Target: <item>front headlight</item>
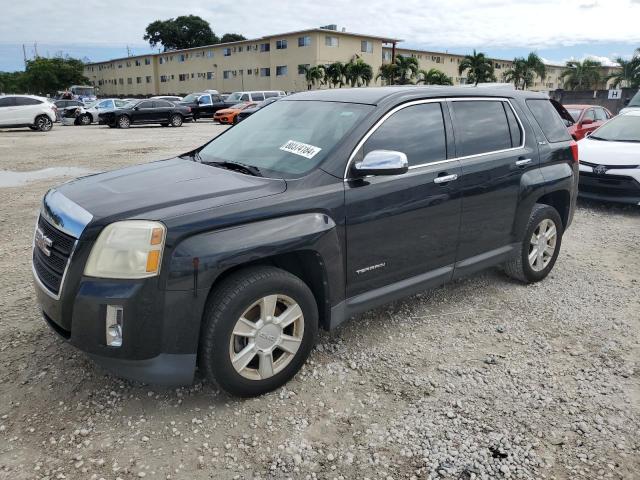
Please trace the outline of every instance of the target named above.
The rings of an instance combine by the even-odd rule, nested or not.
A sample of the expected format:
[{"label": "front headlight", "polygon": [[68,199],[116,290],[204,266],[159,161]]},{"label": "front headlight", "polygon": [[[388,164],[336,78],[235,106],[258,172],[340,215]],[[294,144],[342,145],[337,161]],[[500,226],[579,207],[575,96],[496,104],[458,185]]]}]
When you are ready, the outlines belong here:
[{"label": "front headlight", "polygon": [[158,222],[141,220],[132,220],[112,223],[102,231],[92,249],[84,271],[85,276],[106,278],[133,279],[152,277],[158,275],[161,263],[162,252],[164,248],[166,229],[164,225]]}]

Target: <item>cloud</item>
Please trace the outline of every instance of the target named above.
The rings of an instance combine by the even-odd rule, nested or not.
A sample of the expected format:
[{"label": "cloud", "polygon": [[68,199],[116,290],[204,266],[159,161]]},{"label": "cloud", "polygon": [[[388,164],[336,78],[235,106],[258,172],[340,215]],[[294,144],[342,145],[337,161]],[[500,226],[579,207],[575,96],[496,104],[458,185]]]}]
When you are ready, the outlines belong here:
[{"label": "cloud", "polygon": [[517,48],[537,49],[606,42],[640,44],[640,31],[637,20],[640,16],[640,0],[607,0],[606,4],[593,0],[451,0],[405,0],[395,3],[384,0],[356,0],[349,2],[338,0],[264,0],[257,5],[253,0],[219,0],[215,2],[155,0],[151,8],[147,2],[133,2],[129,0],[50,0],[46,2],[21,2],[3,10],[0,20],[0,42],[58,43],[141,44],[146,25],[152,21],[187,14],[199,15],[209,21],[217,34],[236,32],[253,37],[314,27],[335,22],[350,31],[402,38],[415,45],[455,48]]},{"label": "cloud", "polygon": [[613,58],[617,57],[616,55],[612,55],[612,57],[603,56],[599,55],[586,54],[580,57],[571,56],[567,58],[560,60],[552,60],[542,57],[541,58],[545,64],[561,66],[565,66],[567,61],[576,61],[593,60],[599,62],[604,66],[610,67],[619,65]]}]

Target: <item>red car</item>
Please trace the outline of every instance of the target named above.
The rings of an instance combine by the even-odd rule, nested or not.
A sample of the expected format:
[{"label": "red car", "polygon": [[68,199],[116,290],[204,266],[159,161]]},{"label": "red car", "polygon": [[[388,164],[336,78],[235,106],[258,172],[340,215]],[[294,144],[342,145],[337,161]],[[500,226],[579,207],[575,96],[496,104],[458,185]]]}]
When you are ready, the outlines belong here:
[{"label": "red car", "polygon": [[575,123],[568,127],[569,132],[575,140],[579,140],[585,137],[588,132],[592,132],[614,116],[604,107],[593,105],[571,104],[563,105],[573,118]]}]

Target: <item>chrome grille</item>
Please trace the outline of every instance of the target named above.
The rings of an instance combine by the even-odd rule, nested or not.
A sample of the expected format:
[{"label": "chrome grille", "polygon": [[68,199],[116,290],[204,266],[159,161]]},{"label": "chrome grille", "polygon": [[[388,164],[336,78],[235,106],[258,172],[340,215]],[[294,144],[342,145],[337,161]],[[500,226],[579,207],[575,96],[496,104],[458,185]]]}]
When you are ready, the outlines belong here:
[{"label": "chrome grille", "polygon": [[50,254],[48,255],[34,243],[33,254],[33,267],[36,274],[41,283],[53,294],[58,295],[60,291],[65,272],[76,242],[76,239],[62,232],[48,222],[41,215],[38,220],[37,227],[51,242]]}]

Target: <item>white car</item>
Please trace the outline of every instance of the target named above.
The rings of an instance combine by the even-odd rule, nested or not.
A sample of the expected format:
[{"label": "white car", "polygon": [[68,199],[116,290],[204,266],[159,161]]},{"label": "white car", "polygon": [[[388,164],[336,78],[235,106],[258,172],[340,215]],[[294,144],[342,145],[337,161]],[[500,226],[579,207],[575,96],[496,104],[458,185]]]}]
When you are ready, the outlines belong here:
[{"label": "white car", "polygon": [[579,195],[583,197],[608,201],[640,205],[640,110],[631,110],[613,118],[583,139],[578,142],[578,147],[580,163],[579,188]]},{"label": "white car", "polygon": [[84,107],[84,111],[78,119],[78,123],[82,125],[87,125],[98,122],[98,115],[101,113],[123,107],[129,102],[121,99],[110,98],[97,101]]},{"label": "white car", "polygon": [[627,112],[635,110],[636,111],[640,111],[640,89],[631,99],[624,109],[620,110],[620,114],[627,113]]},{"label": "white car", "polygon": [[5,128],[28,127],[33,130],[41,131],[45,132],[51,130],[56,119],[56,107],[47,98],[29,95],[6,95],[0,97],[0,128]]}]

